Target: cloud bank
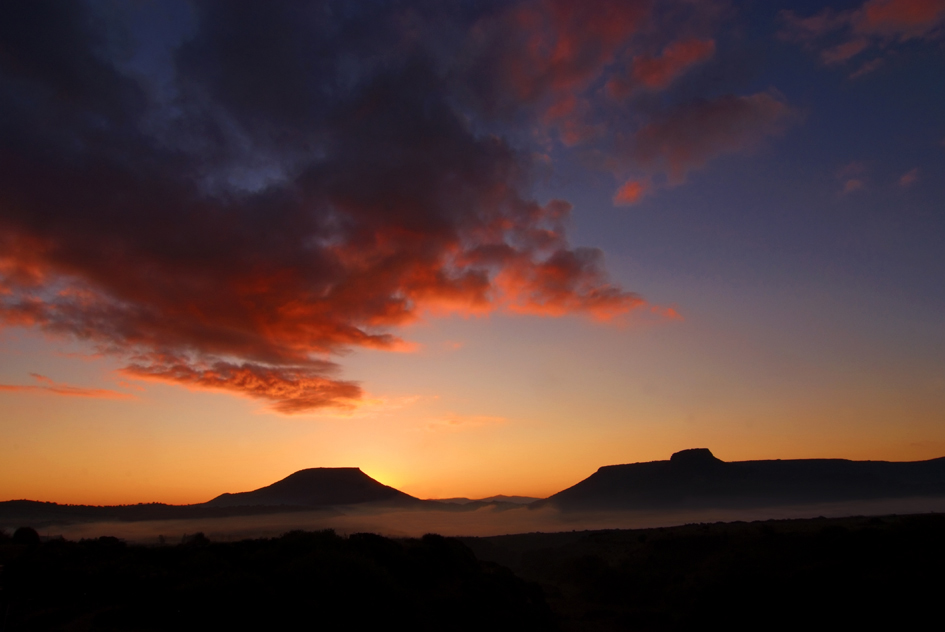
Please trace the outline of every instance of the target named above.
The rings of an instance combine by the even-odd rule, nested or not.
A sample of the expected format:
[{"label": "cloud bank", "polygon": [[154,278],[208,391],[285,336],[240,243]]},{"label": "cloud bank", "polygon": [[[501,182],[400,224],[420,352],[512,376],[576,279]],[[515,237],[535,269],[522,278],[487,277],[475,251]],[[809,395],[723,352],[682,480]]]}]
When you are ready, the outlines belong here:
[{"label": "cloud bank", "polygon": [[[769,93],[679,103],[617,132],[611,81],[622,80],[622,108],[634,107],[626,95],[664,90],[714,56],[717,43],[704,28],[665,29],[665,8],[642,0],[585,5],[555,0],[471,4],[201,1],[160,6],[40,2],[4,2],[0,15],[0,323],[83,340],[125,361],[127,376],[249,396],[289,415],[321,408],[356,406],[362,395],[359,383],[339,378],[338,355],[355,346],[399,351],[410,347],[395,330],[427,313],[510,313],[612,320],[644,305],[643,298],[608,281],[601,250],[570,245],[566,232],[572,206],[564,200],[538,201],[530,194],[536,153],[543,143],[588,144],[619,132],[633,148],[613,154],[644,173],[663,170],[676,180],[720,153],[742,149],[777,129],[789,106]],[[644,179],[619,189],[615,203],[635,203],[648,189]],[[162,9],[175,15],[163,23],[148,13]]]}]

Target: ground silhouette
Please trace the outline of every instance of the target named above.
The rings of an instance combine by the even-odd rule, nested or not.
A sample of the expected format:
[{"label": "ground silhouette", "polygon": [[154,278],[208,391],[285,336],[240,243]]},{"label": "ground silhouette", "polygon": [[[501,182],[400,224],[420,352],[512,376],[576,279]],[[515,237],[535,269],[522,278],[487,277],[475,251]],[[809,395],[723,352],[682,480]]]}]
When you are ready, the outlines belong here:
[{"label": "ground silhouette", "polygon": [[490,562],[480,562],[462,542],[435,535],[397,541],[366,533],[343,538],[330,531],[292,532],[278,538],[215,544],[201,534],[191,535],[175,546],[131,546],[111,536],[77,542],[50,540],[41,543],[0,536],[0,562],[3,566],[0,614],[6,613],[6,630],[254,630],[339,629],[476,630],[553,630],[556,626],[539,587],[516,578],[509,570]]},{"label": "ground silhouette", "polygon": [[937,619],[945,581],[945,515],[924,515],[702,524],[669,528],[528,534],[482,538],[444,538],[436,535],[396,540],[365,533],[341,537],[332,532],[291,532],[279,538],[217,543],[197,532],[172,546],[131,546],[112,536],[77,542],[43,539],[26,527],[11,538],[0,533],[0,612],[6,612],[6,630],[256,630],[265,629],[557,630],[570,631],[754,629],[915,629]]},{"label": "ground silhouette", "polygon": [[509,535],[485,538],[460,538],[481,558],[507,566],[523,579],[539,583],[563,630],[678,630],[921,629],[940,617],[941,596],[945,591],[945,515],[923,515],[704,524],[656,529]]}]

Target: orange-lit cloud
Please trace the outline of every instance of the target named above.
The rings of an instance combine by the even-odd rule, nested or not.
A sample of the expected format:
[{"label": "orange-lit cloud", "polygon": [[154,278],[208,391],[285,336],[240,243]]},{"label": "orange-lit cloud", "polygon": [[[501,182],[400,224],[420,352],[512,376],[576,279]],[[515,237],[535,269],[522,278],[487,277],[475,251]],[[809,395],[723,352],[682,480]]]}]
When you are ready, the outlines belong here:
[{"label": "orange-lit cloud", "polygon": [[350,407],[361,397],[361,389],[357,384],[329,379],[319,374],[317,369],[310,367],[269,367],[244,363],[239,365],[223,362],[216,362],[208,366],[202,366],[184,361],[161,364],[154,362],[144,365],[132,364],[122,371],[131,377],[182,385],[195,388],[227,391],[272,402],[272,409],[280,413],[291,414],[328,406],[337,407]]},{"label": "orange-lit cloud", "polygon": [[[455,65],[447,73],[403,31],[378,27],[402,19],[397,8],[376,5],[330,21],[314,6],[195,5],[196,32],[171,55],[175,107],[170,108],[99,49],[101,34],[86,5],[61,5],[54,39],[19,38],[0,57],[0,76],[18,89],[2,94],[6,123],[0,130],[0,325],[29,327],[91,343],[99,352],[125,359],[127,376],[237,394],[269,402],[277,412],[294,413],[326,407],[349,407],[363,394],[356,383],[338,379],[332,358],[352,347],[410,351],[395,330],[427,312],[487,313],[493,311],[609,320],[641,306],[642,298],[609,282],[599,249],[572,247],[565,232],[571,205],[558,199],[542,204],[530,198],[531,159],[498,135],[476,133],[456,103],[471,98],[457,86],[454,73],[475,89],[482,117],[490,98],[515,101],[574,141],[581,137],[582,98],[570,99],[597,79],[647,15],[648,3],[612,1],[587,5],[551,0],[502,6],[457,26],[470,32],[442,62]],[[41,33],[49,16],[26,4],[18,21]],[[479,62],[498,82],[479,88],[473,79]],[[233,52],[256,40],[273,44],[253,49],[251,63]],[[492,51],[495,34],[515,36]],[[286,45],[274,45],[270,32],[280,32]]]},{"label": "orange-lit cloud", "polygon": [[39,383],[30,385],[20,385],[0,384],[0,392],[52,394],[62,396],[101,399],[136,399],[133,395],[107,389],[88,388],[54,382],[49,378],[39,374],[31,373],[30,375]]},{"label": "orange-lit cloud", "polygon": [[629,180],[618,189],[613,198],[613,203],[618,206],[631,205],[640,201],[648,189],[647,183],[639,180]]},{"label": "orange-lit cloud", "polygon": [[666,320],[675,321],[682,321],[686,319],[673,307],[652,306],[650,309],[651,313],[660,317]]}]

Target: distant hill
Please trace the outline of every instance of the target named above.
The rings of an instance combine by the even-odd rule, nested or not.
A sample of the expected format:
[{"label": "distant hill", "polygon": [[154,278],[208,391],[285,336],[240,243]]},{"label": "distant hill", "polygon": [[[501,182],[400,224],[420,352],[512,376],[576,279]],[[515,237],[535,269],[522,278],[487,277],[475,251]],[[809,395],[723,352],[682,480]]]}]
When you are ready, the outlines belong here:
[{"label": "distant hill", "polygon": [[157,503],[111,506],[62,505],[56,503],[21,500],[0,502],[0,528],[15,528],[23,523],[38,526],[79,522],[118,521],[130,522],[156,520],[177,520],[217,518],[318,510],[323,513],[337,513],[334,507],[370,503],[402,507],[423,507],[428,509],[467,510],[467,508],[420,500],[389,486],[384,485],[363,473],[359,468],[314,468],[299,471],[271,485],[249,492],[223,494],[206,503],[190,505],[170,505]]},{"label": "distant hill", "polygon": [[[184,505],[171,505],[160,503],[144,503],[132,505],[102,506],[59,504],[55,503],[25,500],[0,501],[0,529],[13,529],[23,525],[30,525],[38,528],[58,524],[67,524],[87,522],[133,522],[163,520],[195,520],[271,514],[301,511],[312,511],[312,508],[291,506],[215,507],[206,504]],[[328,507],[317,510],[324,514],[339,514],[337,510]]]},{"label": "distant hill", "polygon": [[778,460],[727,462],[719,460],[706,448],[678,451],[669,460],[601,467],[596,473],[575,485],[531,506],[536,507],[551,505],[564,510],[655,509],[677,507],[755,507],[825,502],[926,496],[945,496],[945,458],[916,462],[856,461],[837,459]]},{"label": "distant hill", "polygon": [[459,497],[440,499],[432,499],[436,502],[449,504],[464,505],[472,503],[480,503],[484,504],[499,503],[504,503],[520,505],[527,505],[540,499],[534,497],[516,496],[496,495],[480,499],[472,499],[464,497]]},{"label": "distant hill", "polygon": [[365,474],[358,468],[312,468],[299,471],[273,484],[253,491],[237,493],[224,493],[205,504],[212,507],[289,506],[319,507],[368,503],[381,503],[413,505],[424,502],[392,487],[383,484]]}]

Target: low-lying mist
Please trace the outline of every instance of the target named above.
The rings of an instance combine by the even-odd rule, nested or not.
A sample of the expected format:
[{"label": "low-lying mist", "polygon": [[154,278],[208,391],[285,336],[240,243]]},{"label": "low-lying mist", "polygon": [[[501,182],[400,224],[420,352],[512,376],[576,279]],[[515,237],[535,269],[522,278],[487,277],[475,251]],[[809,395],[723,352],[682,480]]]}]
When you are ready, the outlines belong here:
[{"label": "low-lying mist", "polygon": [[[930,498],[910,498],[735,509],[688,509],[598,512],[563,512],[548,506],[537,509],[488,506],[466,512],[430,510],[398,510],[366,506],[348,506],[335,510],[189,520],[169,520],[134,522],[90,522],[42,527],[38,530],[45,537],[61,536],[69,540],[113,536],[132,542],[151,544],[162,542],[175,543],[185,535],[202,532],[212,540],[224,541],[277,536],[292,530],[312,530],[333,529],[341,535],[362,532],[369,532],[392,537],[418,537],[430,532],[448,536],[489,536],[521,533],[664,527],[686,524],[823,517],[835,517],[945,512],[945,497]],[[8,529],[19,525],[4,525]]]}]

